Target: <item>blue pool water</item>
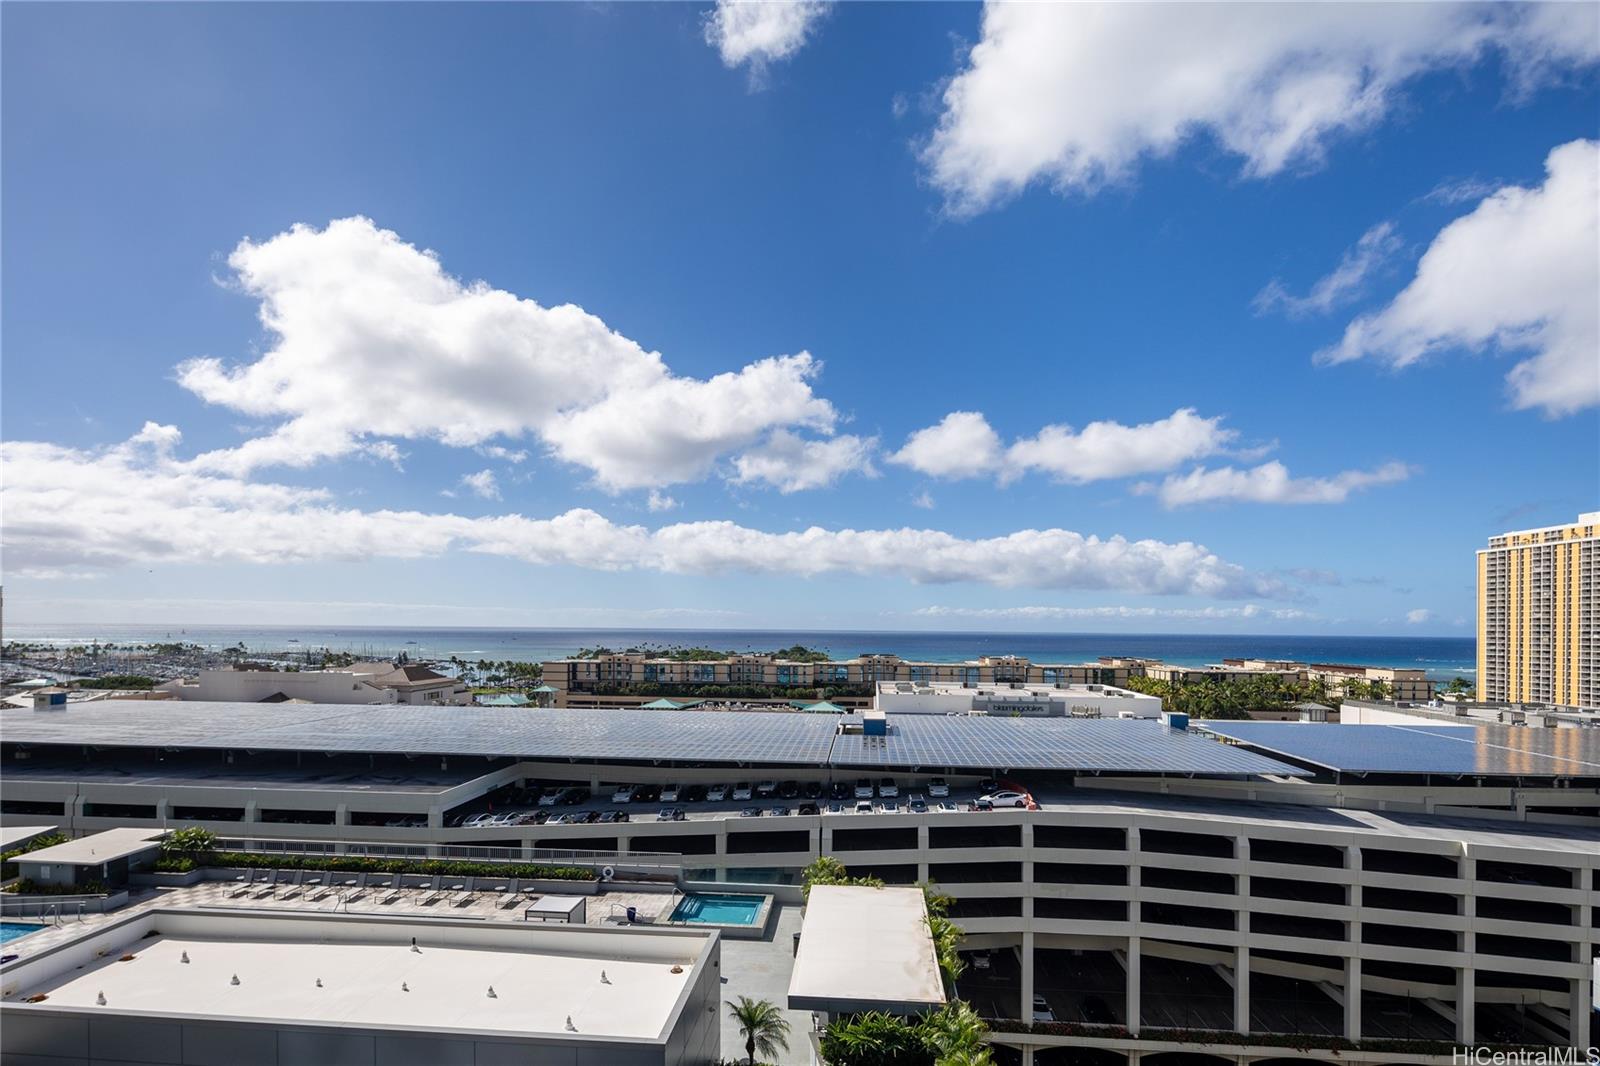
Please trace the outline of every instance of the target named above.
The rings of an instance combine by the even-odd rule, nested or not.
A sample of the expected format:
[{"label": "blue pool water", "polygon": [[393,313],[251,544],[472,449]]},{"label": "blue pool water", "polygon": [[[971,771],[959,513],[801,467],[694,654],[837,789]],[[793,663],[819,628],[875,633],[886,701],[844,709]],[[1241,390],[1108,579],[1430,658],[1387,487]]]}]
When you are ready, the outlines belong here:
[{"label": "blue pool water", "polygon": [[755,925],[765,897],[755,895],[689,894],[676,906],[670,920],[695,924]]},{"label": "blue pool water", "polygon": [[39,930],[42,926],[35,924],[11,922],[0,922],[0,944],[5,944]]}]

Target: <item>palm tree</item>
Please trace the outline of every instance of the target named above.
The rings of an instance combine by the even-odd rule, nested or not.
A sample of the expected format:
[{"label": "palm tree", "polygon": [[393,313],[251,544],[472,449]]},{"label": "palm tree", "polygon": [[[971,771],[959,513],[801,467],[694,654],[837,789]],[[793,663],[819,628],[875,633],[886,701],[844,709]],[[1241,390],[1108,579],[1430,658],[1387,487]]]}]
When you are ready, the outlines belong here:
[{"label": "palm tree", "polygon": [[790,1023],[783,1018],[779,1008],[768,1000],[754,1000],[741,995],[737,1000],[724,1001],[744,1038],[748,1062],[753,1066],[757,1052],[766,1058],[788,1050],[787,1036],[790,1030]]}]

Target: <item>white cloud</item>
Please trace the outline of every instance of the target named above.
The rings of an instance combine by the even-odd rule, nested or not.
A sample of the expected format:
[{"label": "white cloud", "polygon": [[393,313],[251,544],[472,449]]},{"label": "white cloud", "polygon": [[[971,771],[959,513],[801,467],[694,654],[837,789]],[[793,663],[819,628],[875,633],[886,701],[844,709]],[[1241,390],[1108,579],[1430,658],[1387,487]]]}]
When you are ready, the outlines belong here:
[{"label": "white cloud", "polygon": [[1274,279],[1257,294],[1253,305],[1258,315],[1281,309],[1293,318],[1315,313],[1325,314],[1358,295],[1368,277],[1403,246],[1392,222],[1385,221],[1370,228],[1344,256],[1333,271],[1316,282],[1306,296],[1298,297],[1291,294],[1279,279]]},{"label": "white cloud", "polygon": [[933,606],[915,610],[912,614],[923,617],[946,618],[952,617],[1030,621],[1049,620],[1107,620],[1130,619],[1213,620],[1268,618],[1275,620],[1309,620],[1319,617],[1313,613],[1294,608],[1266,609],[1254,603],[1240,606],[1191,608],[1136,607],[1119,605],[1084,607],[1044,606],[1022,606],[998,608],[974,608],[947,606]]},{"label": "white cloud", "polygon": [[1080,432],[1065,424],[1046,426],[1032,437],[1020,438],[1007,448],[982,414],[975,412],[953,412],[936,425],[915,432],[889,460],[934,477],[951,478],[994,476],[1007,481],[1030,471],[1048,474],[1057,480],[1078,483],[1164,471],[1185,462],[1222,452],[1237,439],[1237,432],[1222,426],[1222,417],[1202,418],[1194,409],[1184,408],[1163,419],[1131,426],[1111,421],[1090,422]]},{"label": "white cloud", "polygon": [[461,485],[481,498],[491,500],[499,500],[502,495],[494,472],[488,468],[477,472],[465,475],[461,479]]},{"label": "white cloud", "polygon": [[820,365],[807,353],[764,359],[706,380],[674,376],[660,358],[575,305],[546,307],[481,282],[463,283],[443,271],[436,257],[359,217],[334,221],[322,230],[300,225],[263,242],[242,241],[228,259],[240,289],[260,300],[260,318],[270,337],[266,352],[253,362],[230,368],[214,357],[189,360],[178,367],[178,381],[203,399],[263,420],[278,420],[271,432],[236,447],[203,454],[194,461],[201,470],[241,474],[266,465],[306,466],[322,459],[362,452],[398,459],[391,439],[431,439],[456,447],[501,447],[494,441],[535,435],[558,457],[590,469],[600,487],[614,491],[698,479],[721,457],[749,446],[774,427],[799,426],[831,433],[837,412],[810,387]]},{"label": "white cloud", "polygon": [[1408,611],[1406,615],[1406,622],[1413,625],[1425,623],[1433,619],[1433,613],[1430,609],[1421,608]]},{"label": "white cloud", "polygon": [[647,504],[648,510],[652,513],[658,513],[673,510],[680,506],[679,501],[669,495],[661,493],[656,490],[651,490],[648,495]]},{"label": "white cloud", "polygon": [[1419,262],[1415,279],[1384,308],[1351,321],[1340,343],[1318,354],[1321,363],[1373,358],[1398,368],[1450,349],[1482,350],[1486,348],[1534,353],[1514,366],[1507,376],[1513,407],[1538,409],[1548,417],[1560,417],[1600,403],[1600,208],[1600,142],[1579,140],[1555,148],[1547,157],[1545,183],[1537,188],[1504,186],[1441,231]]},{"label": "white cloud", "polygon": [[1352,493],[1369,487],[1405,481],[1414,471],[1404,463],[1389,462],[1371,471],[1349,470],[1327,478],[1293,478],[1283,463],[1272,461],[1247,469],[1198,467],[1186,474],[1169,476],[1158,485],[1140,485],[1137,491],[1156,493],[1165,507],[1172,508],[1210,502],[1237,501],[1282,504],[1322,504],[1343,502]]},{"label": "white cloud", "polygon": [[936,501],[927,490],[926,489],[911,499],[912,505],[921,509],[930,510],[935,509],[936,505]]},{"label": "white cloud", "polygon": [[731,69],[749,63],[753,84],[758,85],[769,63],[789,59],[800,50],[820,18],[825,15],[830,5],[822,0],[717,0],[716,7],[705,16],[704,33],[706,42],[717,49],[724,64]]},{"label": "white cloud", "polygon": [[1335,137],[1375,126],[1389,113],[1407,80],[1431,70],[1465,66],[1498,48],[1507,62],[1516,95],[1600,57],[1600,17],[1589,4],[1103,4],[989,2],[984,9],[980,39],[944,92],[942,116],[922,159],[953,212],[969,214],[989,208],[1038,181],[1063,192],[1092,192],[1107,183],[1126,179],[1146,159],[1164,157],[1202,134],[1244,161],[1244,173],[1258,178],[1317,162]]},{"label": "white cloud", "polygon": [[1006,461],[1015,472],[1030,470],[1047,473],[1060,480],[1079,483],[1163,471],[1190,460],[1216,454],[1234,442],[1238,433],[1221,425],[1222,417],[1202,418],[1193,408],[1185,408],[1157,421],[1130,426],[1111,421],[1091,422],[1080,433],[1065,425],[1048,425],[1035,437],[1018,440],[1007,452]]},{"label": "white cloud", "polygon": [[497,445],[480,445],[475,448],[479,455],[515,464],[523,462],[528,458],[528,451],[521,449],[511,449]]},{"label": "white cloud", "polygon": [[937,425],[914,431],[901,449],[888,457],[890,462],[904,465],[930,476],[949,478],[972,477],[999,471],[1002,455],[1000,439],[981,412],[957,411],[946,415]]},{"label": "white cloud", "polygon": [[1295,592],[1279,579],[1252,573],[1195,543],[1090,537],[1065,529],[1025,529],[994,537],[964,538],[933,529],[808,529],[774,533],[720,521],[678,523],[655,528],[617,524],[590,509],[574,509],[545,520],[513,514],[474,518],[455,514],[386,510],[366,511],[340,506],[323,490],[253,483],[231,475],[203,472],[141,442],[88,453],[43,442],[0,442],[6,476],[0,490],[7,568],[20,575],[51,571],[89,572],[128,565],[166,563],[288,563],[318,560],[435,557],[453,550],[493,554],[538,565],[702,575],[749,573],[797,576],[844,574],[932,583],[966,582],[1005,587],[1112,590],[1141,594],[1174,594],[1226,599],[1292,598]]},{"label": "white cloud", "polygon": [[762,445],[734,458],[735,483],[765,483],[785,494],[828,486],[845,474],[858,472],[871,476],[877,475],[870,460],[877,444],[876,439],[843,434],[829,439],[804,439],[786,430],[774,431]]}]

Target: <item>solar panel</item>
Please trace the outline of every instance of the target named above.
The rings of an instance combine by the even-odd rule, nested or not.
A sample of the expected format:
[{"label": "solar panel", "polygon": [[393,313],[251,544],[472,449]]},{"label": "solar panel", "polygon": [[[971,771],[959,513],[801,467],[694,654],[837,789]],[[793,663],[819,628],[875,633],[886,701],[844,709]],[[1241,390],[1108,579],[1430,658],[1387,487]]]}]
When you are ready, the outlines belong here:
[{"label": "solar panel", "polygon": [[324,752],[425,754],[609,761],[662,761],[812,766],[1040,770],[1122,773],[1180,773],[1206,775],[1303,774],[1302,769],[1151,720],[999,718],[981,716],[891,715],[889,736],[836,735],[838,716],[776,712],[720,712],[696,710],[558,709],[222,703],[199,701],[106,701],[72,705],[65,711],[4,710],[0,719],[5,741],[44,744]]},{"label": "solar panel", "polygon": [[889,736],[844,735],[834,741],[832,763],[840,767],[917,767],[986,770],[1025,769],[1115,773],[1187,773],[1218,776],[1301,773],[1295,767],[1151,720],[1027,718],[901,714],[889,716]]},{"label": "solar panel", "polygon": [[1261,750],[1341,772],[1428,774],[1478,776],[1600,777],[1600,729],[1511,727],[1502,725],[1274,723],[1270,722],[1207,722],[1199,727]]}]

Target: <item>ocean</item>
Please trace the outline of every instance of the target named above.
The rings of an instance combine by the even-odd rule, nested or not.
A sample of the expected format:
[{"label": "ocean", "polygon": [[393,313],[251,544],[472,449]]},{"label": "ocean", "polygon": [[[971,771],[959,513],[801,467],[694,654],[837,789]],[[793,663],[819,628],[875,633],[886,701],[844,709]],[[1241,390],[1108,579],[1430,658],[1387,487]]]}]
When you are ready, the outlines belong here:
[{"label": "ocean", "polygon": [[590,647],[706,647],[737,651],[765,651],[800,644],[842,659],[869,652],[896,654],[912,660],[959,661],[984,655],[1015,654],[1037,661],[1084,662],[1106,654],[1157,658],[1180,665],[1201,665],[1232,656],[1424,668],[1435,678],[1470,677],[1475,669],[1475,640],[1467,637],[1346,636],[1203,634],[1145,634],[742,630],[204,626],[39,624],[6,626],[5,640],[67,646],[97,642],[136,643],[179,641],[215,648],[239,645],[256,652],[325,649],[386,658],[404,651],[412,659],[447,658],[536,661],[560,658]]}]

